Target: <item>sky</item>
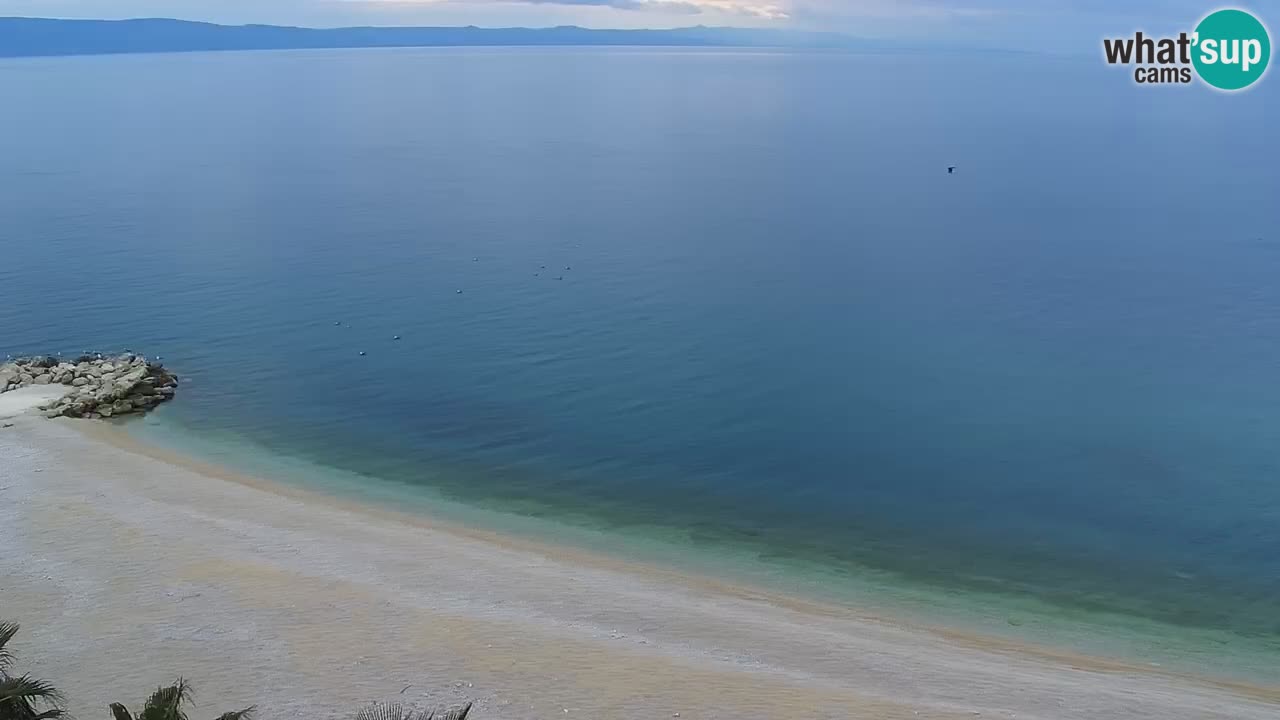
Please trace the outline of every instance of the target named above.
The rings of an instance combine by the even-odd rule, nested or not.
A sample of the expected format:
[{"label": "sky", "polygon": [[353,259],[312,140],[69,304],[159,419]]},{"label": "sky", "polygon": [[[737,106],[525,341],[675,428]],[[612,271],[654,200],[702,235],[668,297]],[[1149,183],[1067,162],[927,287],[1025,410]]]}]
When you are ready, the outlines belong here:
[{"label": "sky", "polygon": [[[322,27],[361,25],[476,25],[489,27],[574,25],[621,28],[717,25],[834,31],[859,36],[977,47],[1069,51],[1096,46],[1104,36],[1118,36],[1141,29],[1151,32],[1190,30],[1199,18],[1224,4],[1210,0],[0,0],[0,16],[91,18],[167,17],[231,24],[260,23]],[[1271,27],[1280,27],[1280,0],[1249,0],[1228,4],[1252,11]]]}]

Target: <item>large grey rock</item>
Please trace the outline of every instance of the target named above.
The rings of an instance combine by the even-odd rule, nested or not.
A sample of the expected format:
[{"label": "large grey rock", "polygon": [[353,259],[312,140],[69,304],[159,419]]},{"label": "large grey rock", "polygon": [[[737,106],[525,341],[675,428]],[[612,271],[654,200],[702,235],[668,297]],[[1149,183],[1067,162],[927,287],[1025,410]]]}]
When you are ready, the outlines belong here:
[{"label": "large grey rock", "polygon": [[111,357],[83,355],[70,362],[51,357],[25,358],[15,362],[0,364],[0,392],[30,385],[68,385],[69,393],[38,408],[50,416],[94,418],[119,416],[148,411],[154,407],[173,398],[179,381],[177,376],[158,364],[149,363],[144,356],[130,353]]},{"label": "large grey rock", "polygon": [[144,378],[144,372],[137,372],[135,373],[129,373],[117,379],[116,384],[120,391],[120,396],[125,396],[134,392],[142,382]]}]

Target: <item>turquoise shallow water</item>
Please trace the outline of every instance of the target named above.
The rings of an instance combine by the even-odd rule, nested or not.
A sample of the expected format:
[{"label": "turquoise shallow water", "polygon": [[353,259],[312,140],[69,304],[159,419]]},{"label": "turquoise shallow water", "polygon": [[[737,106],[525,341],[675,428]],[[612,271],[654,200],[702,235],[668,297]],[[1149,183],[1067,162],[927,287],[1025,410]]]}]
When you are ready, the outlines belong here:
[{"label": "turquoise shallow water", "polygon": [[[1242,643],[1265,654],[1280,635],[1280,324],[1278,217],[1273,83],[1232,98],[1198,89],[1135,89],[1088,60],[697,51],[451,49],[257,53],[0,61],[16,109],[0,137],[1,353],[137,348],[162,355],[187,381],[164,418],[190,436],[254,440],[254,452],[293,457],[427,497],[630,536],[661,537],[678,547],[747,558],[743,567],[819,593],[843,593],[843,578],[937,612],[1032,633],[1037,623],[981,609],[992,598],[1056,613],[1058,637],[1082,618],[1162,629],[1174,645]],[[1174,652],[1146,641],[1141,656]]]},{"label": "turquoise shallow water", "polygon": [[1178,627],[1132,615],[1083,610],[1024,596],[942,588],[869,567],[832,566],[801,557],[762,556],[756,548],[740,544],[700,542],[679,529],[660,526],[632,526],[622,530],[589,514],[562,508],[550,518],[536,515],[528,505],[461,503],[414,482],[395,482],[269,450],[234,432],[197,432],[176,420],[171,407],[121,424],[141,442],[244,473],[420,517],[439,518],[458,525],[495,530],[512,538],[582,549],[640,563],[745,585],[751,588],[857,608],[858,612],[930,627],[939,627],[1148,664],[1166,669],[1269,684],[1280,682],[1274,660],[1280,648],[1273,639],[1241,637],[1238,633],[1217,629]]}]

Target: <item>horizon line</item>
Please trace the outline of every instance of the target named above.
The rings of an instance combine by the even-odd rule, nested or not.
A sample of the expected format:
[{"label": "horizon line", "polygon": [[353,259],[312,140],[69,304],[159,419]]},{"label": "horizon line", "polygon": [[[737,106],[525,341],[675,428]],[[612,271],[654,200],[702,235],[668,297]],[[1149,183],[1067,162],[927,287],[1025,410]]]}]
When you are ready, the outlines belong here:
[{"label": "horizon line", "polygon": [[[532,26],[428,25],[365,25],[330,27],[252,23],[234,25],[198,20],[158,17],[143,17],[114,19],[0,16],[0,58],[224,51],[438,47],[644,47],[735,48],[921,53],[950,52],[1025,54],[1025,50],[860,36],[841,32],[787,28],[760,28],[702,24],[665,28],[601,28],[576,25]],[[42,30],[24,33],[32,25],[40,25]]]}]

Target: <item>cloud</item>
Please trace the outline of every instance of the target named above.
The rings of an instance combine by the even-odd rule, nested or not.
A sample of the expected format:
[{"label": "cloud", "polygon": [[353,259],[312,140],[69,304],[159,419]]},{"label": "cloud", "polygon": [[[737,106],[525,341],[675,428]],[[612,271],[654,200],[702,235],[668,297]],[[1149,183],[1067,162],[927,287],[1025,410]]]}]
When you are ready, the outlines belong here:
[{"label": "cloud", "polygon": [[605,6],[623,10],[650,11],[658,11],[685,14],[699,14],[704,10],[698,3],[678,0],[505,0],[509,2],[525,2],[533,4],[548,4],[594,6]]},{"label": "cloud", "polygon": [[473,4],[550,5],[574,7],[597,7],[617,10],[674,15],[719,15],[770,20],[787,20],[790,16],[788,10],[781,5],[763,0],[348,0],[352,2],[366,2],[372,4],[384,4],[395,3],[412,4],[416,1],[422,4],[466,3]]},{"label": "cloud", "polygon": [[134,17],[166,17],[230,24],[256,23],[324,27],[363,25],[479,25],[488,27],[575,25],[618,28],[669,27],[694,24],[756,26],[778,26],[787,23],[790,0],[0,0],[0,16],[122,19]]},{"label": "cloud", "polygon": [[[1187,28],[1216,5],[1209,0],[0,0],[0,15],[91,18],[168,17],[233,24],[256,23],[326,27],[358,25],[478,25],[487,27],[577,25],[601,28],[677,27],[698,24],[833,31],[858,36],[903,40],[922,45],[986,47],[1093,52],[1100,37],[1141,28],[1152,32]],[[1230,4],[1274,16],[1274,0],[1233,0]]]}]

